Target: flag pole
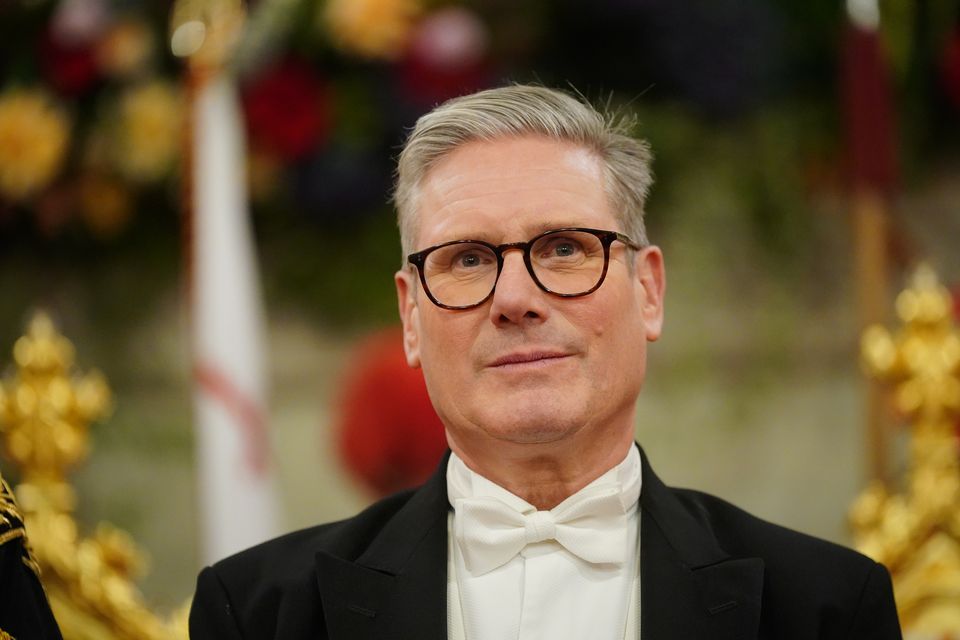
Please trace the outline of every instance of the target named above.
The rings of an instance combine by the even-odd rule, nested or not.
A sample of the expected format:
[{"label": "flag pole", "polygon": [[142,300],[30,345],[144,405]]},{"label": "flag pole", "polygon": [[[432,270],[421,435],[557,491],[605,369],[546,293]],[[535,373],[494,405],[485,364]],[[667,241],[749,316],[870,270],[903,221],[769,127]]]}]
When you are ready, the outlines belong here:
[{"label": "flag pole", "polygon": [[[889,204],[897,179],[895,132],[895,111],[887,66],[884,59],[879,36],[880,15],[878,0],[846,0],[848,23],[844,34],[841,77],[848,173],[850,180],[850,211],[854,244],[854,267],[860,332],[870,325],[884,322],[888,316],[890,284],[890,251],[892,227]],[[887,481],[889,472],[890,419],[886,394],[878,381],[870,379],[865,390],[867,474],[871,480]]]},{"label": "flag pole", "polygon": [[279,518],[271,460],[266,391],[265,324],[259,285],[259,273],[247,199],[246,158],[243,121],[237,98],[231,63],[245,18],[241,0],[177,0],[171,19],[171,49],[189,62],[185,81],[190,107],[190,123],[184,156],[187,165],[183,191],[185,275],[188,287],[199,497],[203,564],[208,564],[278,534]]}]

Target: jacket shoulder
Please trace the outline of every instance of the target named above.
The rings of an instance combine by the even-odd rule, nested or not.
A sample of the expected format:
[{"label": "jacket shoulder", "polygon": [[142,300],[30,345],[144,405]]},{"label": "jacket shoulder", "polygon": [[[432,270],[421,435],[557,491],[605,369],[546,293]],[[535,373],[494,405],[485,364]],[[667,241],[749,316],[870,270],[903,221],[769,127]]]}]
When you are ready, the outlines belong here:
[{"label": "jacket shoulder", "polygon": [[700,523],[712,532],[724,550],[735,556],[751,556],[763,558],[768,569],[785,565],[791,568],[795,565],[823,565],[834,568],[830,574],[845,570],[862,573],[870,571],[875,562],[863,555],[847,547],[787,528],[759,518],[720,498],[698,491],[686,489],[672,489],[676,497]]},{"label": "jacket shoulder", "polygon": [[265,542],[217,562],[200,572],[190,614],[190,637],[239,640],[243,638],[279,638],[324,637],[323,611],[318,605],[320,601],[315,559],[318,553],[327,552],[349,560],[358,558],[386,524],[409,500],[413,493],[412,489],[381,500],[353,517],[296,531]]},{"label": "jacket shoulder", "polygon": [[763,611],[761,630],[770,638],[812,637],[849,640],[853,638],[888,639],[901,638],[890,577],[886,568],[866,556],[846,547],[765,521],[719,498],[693,490],[673,489],[673,493],[692,515],[713,533],[722,549],[734,557],[760,557],[764,564]]}]

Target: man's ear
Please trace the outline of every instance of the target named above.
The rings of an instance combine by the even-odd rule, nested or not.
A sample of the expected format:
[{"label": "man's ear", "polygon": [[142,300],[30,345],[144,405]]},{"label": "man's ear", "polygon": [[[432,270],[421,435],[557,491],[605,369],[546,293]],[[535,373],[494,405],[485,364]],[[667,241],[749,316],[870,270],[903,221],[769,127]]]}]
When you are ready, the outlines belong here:
[{"label": "man's ear", "polygon": [[408,365],[413,368],[420,368],[420,333],[419,310],[416,299],[417,291],[417,284],[410,270],[402,269],[395,273],[395,282],[397,294],[399,312],[403,328],[403,337],[404,349]]},{"label": "man's ear", "polygon": [[638,282],[638,291],[640,308],[646,331],[647,341],[654,341],[659,338],[662,330],[664,307],[664,298],[666,283],[663,256],[661,250],[655,246],[649,246],[637,252],[635,266],[635,277]]}]

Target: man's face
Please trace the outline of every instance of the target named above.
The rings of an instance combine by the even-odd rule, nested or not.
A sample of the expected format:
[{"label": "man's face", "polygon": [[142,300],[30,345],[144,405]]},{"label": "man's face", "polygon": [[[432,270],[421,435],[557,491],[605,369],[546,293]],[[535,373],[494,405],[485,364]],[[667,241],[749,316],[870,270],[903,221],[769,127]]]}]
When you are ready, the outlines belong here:
[{"label": "man's face", "polygon": [[[410,267],[397,273],[396,283],[409,365],[422,367],[431,398],[455,451],[514,443],[598,442],[603,440],[632,438],[634,405],[645,375],[646,343],[660,336],[664,282],[661,253],[654,247],[631,253],[621,242],[613,242],[606,279],[597,291],[579,298],[561,298],[541,290],[530,277],[519,251],[508,251],[493,296],[477,308],[452,311],[431,304]],[[417,202],[419,219],[415,250],[457,239],[479,239],[496,244],[526,241],[545,230],[564,227],[582,227],[622,231],[606,197],[601,163],[591,152],[577,146],[536,137],[522,137],[464,144],[435,165],[422,181]]]}]

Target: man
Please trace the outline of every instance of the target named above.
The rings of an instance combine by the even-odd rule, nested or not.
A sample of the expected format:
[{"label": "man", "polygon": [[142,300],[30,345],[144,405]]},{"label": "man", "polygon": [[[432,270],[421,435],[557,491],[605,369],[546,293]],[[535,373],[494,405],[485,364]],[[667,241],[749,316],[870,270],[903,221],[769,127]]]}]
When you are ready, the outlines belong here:
[{"label": "man", "polygon": [[0,640],[63,640],[40,581],[40,568],[33,554],[27,538],[22,514],[17,504],[13,491],[0,475]]},{"label": "man", "polygon": [[445,426],[451,452],[424,487],[383,500],[352,519],[294,533],[208,567],[200,575],[190,623],[193,638],[478,639],[528,638],[733,639],[885,639],[901,637],[888,575],[883,567],[849,550],[763,522],[714,497],[664,487],[633,440],[635,403],[645,377],[646,344],[661,334],[665,282],[662,252],[648,243],[643,224],[644,201],[651,181],[648,148],[579,100],[543,87],[513,86],[451,100],[419,120],[400,155],[396,199],[406,265],[395,276],[408,364],[423,369],[431,399]]}]

